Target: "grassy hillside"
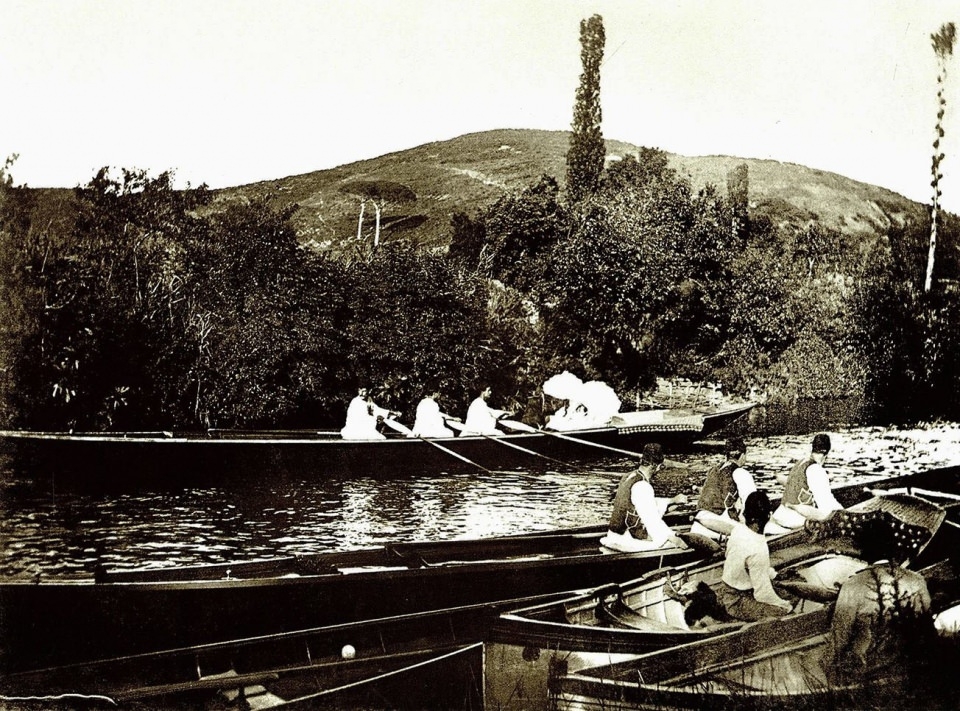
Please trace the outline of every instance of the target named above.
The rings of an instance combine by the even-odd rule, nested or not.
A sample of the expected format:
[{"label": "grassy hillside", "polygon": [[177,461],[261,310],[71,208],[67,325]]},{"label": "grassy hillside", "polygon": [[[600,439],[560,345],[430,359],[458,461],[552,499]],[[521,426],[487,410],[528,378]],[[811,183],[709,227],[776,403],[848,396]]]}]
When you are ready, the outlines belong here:
[{"label": "grassy hillside", "polygon": [[[451,217],[456,210],[471,213],[494,202],[503,192],[523,188],[545,173],[563,180],[569,133],[530,130],[496,130],[464,136],[334,168],[218,191],[218,200],[234,200],[266,193],[275,194],[281,202],[299,204],[295,219],[302,240],[324,249],[340,250],[356,238],[359,200],[339,190],[347,183],[360,180],[382,180],[403,183],[416,191],[417,202],[385,210],[383,240],[409,239],[428,245],[446,245]],[[751,208],[755,214],[766,214],[776,223],[804,223],[814,218],[851,236],[885,231],[892,222],[900,222],[908,216],[922,217],[923,207],[891,191],[800,165],[724,156],[688,157],[671,154],[672,165],[696,187],[712,182],[725,195],[727,173],[742,162],[749,166]],[[638,153],[638,146],[608,139],[607,148],[609,158]],[[373,229],[373,211],[366,209],[365,232]]]}]

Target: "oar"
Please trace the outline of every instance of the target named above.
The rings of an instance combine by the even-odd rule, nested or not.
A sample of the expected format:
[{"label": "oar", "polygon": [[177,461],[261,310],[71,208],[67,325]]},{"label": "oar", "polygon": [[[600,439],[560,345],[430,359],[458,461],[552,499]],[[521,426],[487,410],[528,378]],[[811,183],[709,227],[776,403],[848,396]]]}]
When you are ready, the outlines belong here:
[{"label": "oar", "polygon": [[460,454],[430,439],[425,438],[413,433],[413,431],[402,424],[390,418],[384,418],[385,424],[396,431],[409,437],[413,437],[427,443],[448,454],[464,462],[480,469],[488,473],[494,473],[494,472]]},{"label": "oar", "polygon": [[598,448],[635,458],[641,458],[641,454],[633,451],[621,449],[597,443],[544,429],[539,429],[520,422],[509,420],[500,420],[500,423],[506,427],[523,432],[532,432],[544,434],[584,445]]},{"label": "oar", "polygon": [[[541,458],[562,466],[571,467],[585,471],[591,471],[581,466],[565,462],[524,447],[503,438],[481,433],[476,433],[485,438],[529,455]],[[458,421],[447,417],[446,422],[448,426],[462,432],[465,426]]]}]

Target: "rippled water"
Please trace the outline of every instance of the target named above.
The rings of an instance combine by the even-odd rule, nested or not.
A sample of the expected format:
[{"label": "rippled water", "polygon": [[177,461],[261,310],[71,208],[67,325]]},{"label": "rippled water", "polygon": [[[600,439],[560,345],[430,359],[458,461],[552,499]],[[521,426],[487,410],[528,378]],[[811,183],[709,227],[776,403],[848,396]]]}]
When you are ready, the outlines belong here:
[{"label": "rippled water", "polygon": [[[18,480],[6,472],[0,492],[0,574],[9,576],[50,575],[90,572],[98,562],[110,568],[217,562],[357,548],[389,541],[470,538],[599,523],[607,518],[616,478],[631,467],[631,460],[611,459],[596,463],[596,472],[527,471],[404,477],[391,480],[371,477],[266,476],[260,481],[170,491],[110,493],[60,491],[50,485]],[[851,428],[832,433],[833,449],[827,464],[837,485],[960,463],[960,425],[950,424],[911,429]],[[810,435],[747,439],[750,463],[759,485],[780,494],[772,476],[809,452]],[[664,494],[696,492],[707,467],[721,459],[716,448],[703,447],[693,452],[670,456],[683,466],[665,471],[658,483]]]}]

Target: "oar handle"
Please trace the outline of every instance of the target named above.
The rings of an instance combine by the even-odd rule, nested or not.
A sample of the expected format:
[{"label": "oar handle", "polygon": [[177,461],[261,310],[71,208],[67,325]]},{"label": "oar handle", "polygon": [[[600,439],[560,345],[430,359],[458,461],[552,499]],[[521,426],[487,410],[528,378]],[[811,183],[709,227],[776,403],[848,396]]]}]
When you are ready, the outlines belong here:
[{"label": "oar handle", "polygon": [[409,437],[415,436],[410,428],[406,427],[406,426],[390,417],[384,417],[383,422],[392,429]]},{"label": "oar handle", "polygon": [[540,432],[541,430],[521,422],[505,419],[501,419],[497,422],[505,427],[519,431],[526,432]]}]

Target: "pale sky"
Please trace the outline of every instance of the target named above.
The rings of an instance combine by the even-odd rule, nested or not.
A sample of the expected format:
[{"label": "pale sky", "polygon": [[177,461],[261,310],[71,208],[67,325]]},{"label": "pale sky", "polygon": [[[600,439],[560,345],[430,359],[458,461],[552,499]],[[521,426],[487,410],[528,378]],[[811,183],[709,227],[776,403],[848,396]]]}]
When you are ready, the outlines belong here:
[{"label": "pale sky", "polygon": [[[795,162],[887,187],[920,202],[930,202],[930,164],[936,107],[936,63],[929,36],[948,20],[960,23],[959,0],[720,0],[695,2],[691,0],[166,0],[157,3],[128,0],[0,0],[0,159],[17,152],[14,180],[35,187],[85,184],[102,165],[176,172],[179,182],[224,187],[319,170],[468,133],[501,128],[569,129],[580,70],[579,21],[597,12],[603,17],[607,40],[600,81],[604,136],[686,155],[721,154]],[[960,213],[960,57],[954,56],[948,78],[943,206]]]}]

